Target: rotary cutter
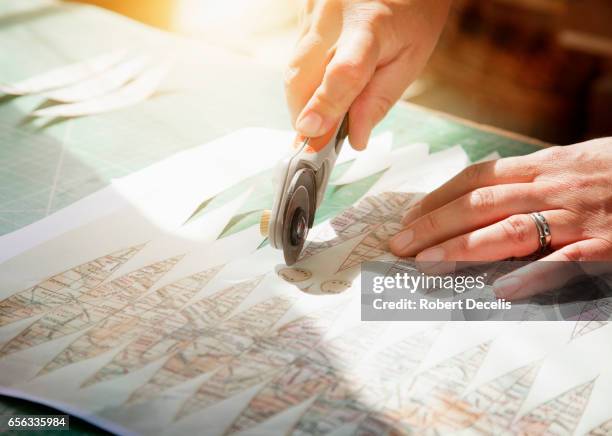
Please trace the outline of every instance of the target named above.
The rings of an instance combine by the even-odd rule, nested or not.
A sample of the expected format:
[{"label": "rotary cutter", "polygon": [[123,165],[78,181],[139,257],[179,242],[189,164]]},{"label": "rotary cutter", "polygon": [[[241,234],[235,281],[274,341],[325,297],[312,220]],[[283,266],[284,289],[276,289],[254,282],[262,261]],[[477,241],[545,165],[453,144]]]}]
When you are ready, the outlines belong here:
[{"label": "rotary cutter", "polygon": [[294,143],[294,151],[287,157],[279,162],[278,170],[278,190],[275,196],[272,210],[264,211],[260,225],[261,232],[264,236],[268,236],[270,244],[275,248],[283,250],[285,262],[289,266],[296,262],[304,245],[309,229],[313,226],[316,209],[320,206],[333,168],[344,141],[348,133],[348,114],[341,123],[334,129],[327,134],[316,138],[309,138],[298,135]]}]

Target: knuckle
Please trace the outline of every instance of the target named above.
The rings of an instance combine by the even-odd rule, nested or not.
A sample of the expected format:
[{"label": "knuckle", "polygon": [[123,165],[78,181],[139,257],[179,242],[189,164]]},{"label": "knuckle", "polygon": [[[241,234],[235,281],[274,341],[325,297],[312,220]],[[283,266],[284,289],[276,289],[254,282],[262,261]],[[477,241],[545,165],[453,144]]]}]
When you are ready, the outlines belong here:
[{"label": "knuckle", "polygon": [[536,199],[542,198],[542,196],[552,203],[558,200],[559,195],[560,187],[559,183],[542,182],[537,185],[537,191],[529,191],[529,195]]},{"label": "knuckle", "polygon": [[436,209],[437,207],[438,201],[435,196],[435,191],[426,195],[421,199],[419,203],[420,205],[420,209],[421,213],[428,213]]},{"label": "knuckle", "polygon": [[320,111],[326,113],[340,113],[343,111],[342,102],[334,98],[326,92],[317,92],[314,97],[314,106]]},{"label": "knuckle", "polygon": [[532,181],[537,179],[542,174],[543,166],[540,158],[535,159],[531,156],[535,156],[542,151],[537,151],[533,155],[509,157],[498,160],[498,164],[499,174],[503,177],[508,177],[512,178],[516,176],[527,181]]},{"label": "knuckle", "polygon": [[572,188],[576,193],[592,192],[593,189],[597,187],[598,181],[596,177],[586,176],[581,177],[574,177],[571,182]]},{"label": "knuckle", "polygon": [[561,254],[564,260],[570,262],[577,262],[581,261],[585,258],[584,253],[580,246],[577,244],[569,246],[564,249]]},{"label": "knuckle", "polygon": [[328,72],[331,80],[343,83],[350,87],[363,85],[367,79],[367,67],[364,62],[359,60],[349,61],[345,60],[331,65]]},{"label": "knuckle", "polygon": [[429,213],[423,217],[424,223],[425,228],[426,227],[427,231],[437,233],[440,228],[440,226],[438,220],[433,213]]},{"label": "knuckle", "polygon": [[530,235],[531,226],[530,218],[526,215],[516,215],[508,218],[502,222],[502,229],[507,239],[517,245],[522,245],[527,241]]},{"label": "knuckle", "polygon": [[538,179],[538,177],[542,175],[545,165],[541,164],[538,160],[529,159],[531,160],[524,159],[520,159],[520,164],[516,164],[509,167],[509,174],[518,176],[526,180],[532,181]]},{"label": "knuckle", "polygon": [[[573,147],[571,153],[571,157],[572,161],[579,162],[586,162],[593,161],[593,156],[591,152],[588,148],[580,147]],[[568,154],[566,151],[566,160]]]},{"label": "knuckle", "polygon": [[556,162],[560,160],[563,160],[567,158],[568,153],[565,147],[559,146],[552,146],[540,151],[542,160],[545,162]]},{"label": "knuckle", "polygon": [[390,10],[386,8],[378,8],[371,13],[371,17],[370,22],[372,29],[376,31],[379,31],[387,27],[389,23],[392,18],[392,14]]},{"label": "knuckle", "polygon": [[351,25],[359,26],[360,25],[367,27],[376,33],[386,28],[392,18],[392,13],[391,9],[378,2],[356,2],[349,5],[350,14],[347,14]]},{"label": "knuckle", "polygon": [[470,208],[477,212],[486,212],[490,210],[495,207],[495,197],[494,192],[490,189],[484,188],[474,190],[469,196],[469,202]]},{"label": "knuckle", "polygon": [[369,97],[370,101],[370,115],[374,120],[378,120],[382,119],[386,115],[393,105],[394,102],[388,97],[384,95],[372,95]]},{"label": "knuckle", "polygon": [[454,245],[454,249],[458,254],[467,253],[470,249],[470,243],[469,239],[467,235],[461,235],[455,239]]}]

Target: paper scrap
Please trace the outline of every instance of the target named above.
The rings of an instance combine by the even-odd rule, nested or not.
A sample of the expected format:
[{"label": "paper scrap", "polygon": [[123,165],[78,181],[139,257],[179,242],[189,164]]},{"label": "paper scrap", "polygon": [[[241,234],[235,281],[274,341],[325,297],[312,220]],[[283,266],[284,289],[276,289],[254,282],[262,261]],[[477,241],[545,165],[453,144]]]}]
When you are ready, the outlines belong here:
[{"label": "paper scrap", "polygon": [[429,159],[429,145],[426,143],[416,143],[393,149],[391,153],[392,162],[391,166],[368,192],[367,195],[393,190],[399,185],[405,182],[415,170]]},{"label": "paper scrap", "polygon": [[169,70],[169,64],[164,64],[147,69],[142,75],[122,88],[116,91],[95,99],[81,102],[57,105],[35,111],[31,114],[34,116],[43,117],[74,117],[91,115],[121,109],[136,104],[145,100],[151,96],[158,88]]},{"label": "paper scrap", "polygon": [[98,75],[66,87],[47,92],[44,94],[48,99],[60,102],[70,103],[88,100],[93,98],[102,96],[119,88],[134,78],[143,71],[150,59],[149,56],[143,55],[124,61],[114,66]]},{"label": "paper scrap", "polygon": [[0,92],[12,95],[20,95],[33,94],[57,88],[64,87],[89,78],[108,69],[124,59],[127,54],[127,50],[120,50],[98,56],[91,59],[61,67],[13,84],[0,85]]},{"label": "paper scrap", "polygon": [[422,193],[426,193],[434,190],[443,184],[466,167],[469,163],[469,158],[464,150],[461,146],[457,145],[448,149],[432,154],[419,165],[406,174],[403,183],[396,190],[403,192]]},{"label": "paper scrap", "polygon": [[329,184],[336,185],[341,185],[348,184],[367,177],[391,166],[392,161],[391,150],[393,139],[391,132],[385,132],[372,140],[367,148],[359,153],[350,167],[342,176],[335,180],[331,180]]}]

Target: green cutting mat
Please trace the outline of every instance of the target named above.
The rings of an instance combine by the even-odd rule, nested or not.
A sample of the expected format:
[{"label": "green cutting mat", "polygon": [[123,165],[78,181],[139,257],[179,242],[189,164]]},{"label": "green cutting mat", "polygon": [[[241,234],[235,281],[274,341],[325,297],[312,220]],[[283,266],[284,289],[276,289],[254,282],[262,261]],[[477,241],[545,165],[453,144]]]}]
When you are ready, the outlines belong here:
[{"label": "green cutting mat", "polygon": [[145,102],[119,111],[88,117],[58,120],[48,123],[30,118],[29,114],[44,102],[44,98],[37,96],[13,98],[0,96],[0,235],[35,221],[107,185],[112,178],[123,176],[182,150],[211,140],[245,126],[287,128],[281,76],[253,64],[237,55],[219,53],[201,44],[186,43],[111,13],[92,7],[39,0],[2,0],[0,8],[0,82],[13,82],[68,63],[125,47],[135,54],[153,52],[159,60],[167,51],[179,55],[178,63],[154,97]]},{"label": "green cutting mat", "polygon": [[[270,71],[238,55],[220,54],[198,43],[187,43],[105,11],[90,7],[43,0],[2,0],[0,7],[0,82],[12,82],[62,65],[123,47],[130,47],[133,53],[150,52],[152,48],[169,47],[170,51],[183,53],[176,68],[154,98],[129,108],[101,115],[45,122],[30,119],[29,113],[45,102],[40,96],[0,98],[0,235],[16,230],[68,205],[107,185],[112,178],[123,176],[182,150],[210,140],[242,127],[257,126],[285,129],[289,127],[284,102],[280,72]],[[427,141],[437,150],[457,143],[464,145],[472,157],[476,158],[496,149],[506,154],[527,152],[531,149],[509,139],[478,131],[419,110],[405,107],[396,109],[379,128],[395,130],[398,142]]]},{"label": "green cutting mat", "polygon": [[[0,235],[19,229],[104,187],[114,178],[123,176],[185,149],[248,126],[288,129],[289,125],[284,103],[281,73],[263,68],[246,58],[217,51],[197,43],[182,41],[110,13],[95,8],[43,0],[3,0],[0,5],[0,82],[16,81],[67,63],[126,46],[132,48],[134,53],[149,51],[159,52],[161,47],[180,54],[177,66],[160,91],[151,99],[135,106],[111,113],[47,123],[31,119],[28,114],[45,102],[41,97],[0,97]],[[433,152],[458,144],[462,145],[473,161],[497,150],[502,156],[524,154],[537,148],[531,143],[475,128],[409,105],[400,105],[395,108],[377,129],[393,130],[395,146],[415,142],[428,142]],[[356,184],[330,192],[321,210],[322,216],[349,205],[376,180],[374,176]],[[54,410],[19,400],[1,398],[0,414],[51,414]],[[71,430],[83,434],[95,432],[95,428],[71,418]],[[254,218],[247,213],[232,224],[242,226],[251,225]],[[219,200],[239,190],[237,186],[220,195]],[[253,199],[254,205],[261,201]]]}]

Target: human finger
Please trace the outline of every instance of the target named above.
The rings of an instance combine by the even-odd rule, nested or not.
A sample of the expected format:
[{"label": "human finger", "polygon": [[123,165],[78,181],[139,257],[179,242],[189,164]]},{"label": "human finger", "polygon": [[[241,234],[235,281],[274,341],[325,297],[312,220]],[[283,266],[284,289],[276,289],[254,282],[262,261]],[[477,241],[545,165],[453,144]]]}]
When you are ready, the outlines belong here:
[{"label": "human finger", "polygon": [[403,257],[412,256],[427,248],[457,236],[494,223],[513,215],[527,213],[537,210],[544,210],[555,209],[561,206],[557,198],[551,194],[551,187],[545,184],[521,183],[480,188],[446,204],[417,219],[391,239],[390,244],[391,251],[396,255]]},{"label": "human finger", "polygon": [[[498,298],[504,298],[510,300],[518,300],[525,299],[546,291],[560,288],[574,278],[587,274],[602,274],[610,271],[610,259],[612,259],[612,243],[599,239],[587,239],[570,244],[554,252],[540,260],[527,265],[500,278],[493,285],[494,291]],[[593,265],[600,265],[594,269]]]},{"label": "human finger", "polygon": [[292,124],[295,126],[295,122],[298,116],[321,82],[327,64],[331,58],[332,42],[327,40],[320,35],[314,32],[310,32],[301,39],[296,47],[293,56],[285,70],[285,94],[291,117]]},{"label": "human finger", "polygon": [[365,30],[357,30],[350,28],[343,31],[338,41],[334,55],[325,69],[321,83],[316,89],[296,121],[296,128],[300,134],[310,137],[318,137],[330,131],[348,111],[355,98],[360,94],[374,73],[378,56],[378,46],[373,35]]},{"label": "human finger", "polygon": [[424,215],[476,189],[496,185],[504,184],[527,183],[534,181],[541,170],[536,160],[529,156],[513,157],[478,163],[471,165],[444,184],[424,197],[418,205],[410,210],[403,218],[402,224],[406,225]]},{"label": "human finger", "polygon": [[[520,214],[511,216],[501,221],[480,229],[453,238],[420,252],[416,257],[417,264],[422,271],[429,273],[443,273],[452,272],[452,261],[471,262],[486,262],[497,261],[515,257],[525,257],[538,251],[540,247],[538,230],[532,217],[527,214]],[[542,213],[548,223],[552,237],[550,244],[552,248],[556,249],[577,241],[581,239],[582,235],[576,223],[576,216],[564,210],[549,210]]]},{"label": "human finger", "polygon": [[372,130],[384,117],[396,101],[400,98],[407,87],[415,78],[420,69],[415,62],[410,62],[411,51],[406,51],[395,60],[389,64],[377,69],[370,81],[352,104],[349,113],[351,121],[349,132],[350,143],[357,149],[365,149]]}]

